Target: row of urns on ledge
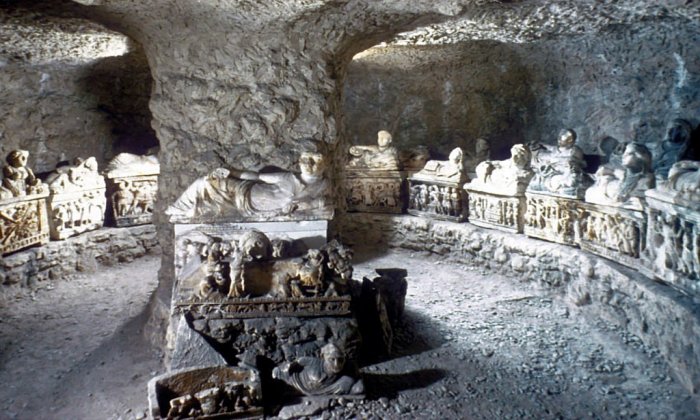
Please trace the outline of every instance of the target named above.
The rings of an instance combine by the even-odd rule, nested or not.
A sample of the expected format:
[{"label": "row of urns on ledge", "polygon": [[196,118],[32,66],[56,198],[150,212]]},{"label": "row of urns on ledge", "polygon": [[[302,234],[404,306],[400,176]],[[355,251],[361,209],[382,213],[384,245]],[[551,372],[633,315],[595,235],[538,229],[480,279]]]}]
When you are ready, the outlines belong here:
[{"label": "row of urns on ledge", "polygon": [[72,165],[59,167],[42,182],[27,165],[28,151],[16,150],[8,154],[0,188],[0,254],[4,255],[33,245],[46,243],[50,239],[58,240],[103,227],[108,208],[112,224],[120,227],[150,223],[154,201],[156,196],[159,165],[155,156],[140,156],[129,154],[118,154],[100,174],[95,158],[77,159]]},{"label": "row of urns on ledge", "polygon": [[563,244],[577,246],[669,282],[692,294],[700,292],[700,162],[679,159],[687,149],[691,129],[677,122],[654,154],[643,144],[627,143],[592,175],[585,172],[586,164],[582,150],[575,144],[576,136],[572,130],[561,130],[557,146],[517,144],[511,148],[511,158],[503,161],[484,160],[484,145],[477,143],[478,162],[467,162],[461,149],[453,149],[447,161],[426,161],[420,169],[398,171],[399,155],[390,145],[390,134],[380,132],[377,146],[351,147],[347,178],[347,202],[349,211],[400,213],[407,209],[408,214],[459,222],[467,220],[475,225],[518,233]]}]

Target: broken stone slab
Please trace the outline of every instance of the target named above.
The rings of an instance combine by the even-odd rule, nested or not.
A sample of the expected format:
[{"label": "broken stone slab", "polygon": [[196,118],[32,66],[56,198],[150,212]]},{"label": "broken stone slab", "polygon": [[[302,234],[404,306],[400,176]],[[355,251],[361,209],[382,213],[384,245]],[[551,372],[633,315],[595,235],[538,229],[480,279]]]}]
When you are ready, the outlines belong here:
[{"label": "broken stone slab", "polygon": [[148,383],[149,414],[151,419],[174,419],[195,418],[202,419],[225,418],[263,418],[263,399],[260,376],[257,370],[249,367],[217,366],[209,366],[176,370],[153,378]]}]

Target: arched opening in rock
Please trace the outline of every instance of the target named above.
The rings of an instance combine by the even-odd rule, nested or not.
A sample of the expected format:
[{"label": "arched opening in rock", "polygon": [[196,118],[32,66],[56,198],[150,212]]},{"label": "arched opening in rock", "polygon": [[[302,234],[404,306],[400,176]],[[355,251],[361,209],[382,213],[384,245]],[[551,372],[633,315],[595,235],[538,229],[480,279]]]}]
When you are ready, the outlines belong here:
[{"label": "arched opening in rock", "polygon": [[101,169],[114,156],[121,152],[141,154],[158,146],[158,141],[151,127],[151,114],[148,106],[152,81],[149,66],[141,46],[130,38],[83,17],[81,6],[69,1],[48,1],[44,2],[12,2],[5,11],[6,17],[1,28],[6,37],[0,57],[3,63],[0,73],[3,81],[0,155],[5,156],[13,149],[29,150],[31,165],[37,173],[49,173],[60,163],[72,162],[76,158],[95,157]]}]

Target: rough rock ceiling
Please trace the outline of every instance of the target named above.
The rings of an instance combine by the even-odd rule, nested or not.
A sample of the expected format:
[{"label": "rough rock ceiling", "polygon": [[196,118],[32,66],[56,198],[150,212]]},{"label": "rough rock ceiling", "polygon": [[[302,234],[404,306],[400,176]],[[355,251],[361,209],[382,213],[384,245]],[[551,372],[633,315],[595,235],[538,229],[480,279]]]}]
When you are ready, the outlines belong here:
[{"label": "rough rock ceiling", "polygon": [[598,32],[614,25],[634,24],[647,21],[667,21],[682,25],[700,25],[700,2],[689,0],[670,1],[628,0],[541,0],[531,1],[493,2],[487,6],[471,8],[458,18],[418,28],[398,35],[389,43],[395,45],[423,45],[450,44],[473,40],[494,40],[509,43],[519,43],[530,42],[562,35],[575,35]]},{"label": "rough rock ceiling", "polygon": [[110,30],[89,20],[69,16],[69,13],[54,13],[54,11],[37,8],[30,9],[19,6],[0,11],[0,61],[4,63],[15,63],[44,64],[56,62],[70,64],[83,63],[106,57],[119,56],[127,53],[130,48],[130,40],[124,35]]},{"label": "rough rock ceiling", "polygon": [[0,10],[0,60],[4,62],[25,62],[35,64],[51,62],[77,63],[126,53],[130,47],[128,38],[91,21],[90,17],[106,10],[118,27],[120,16],[127,20],[139,15],[152,16],[157,7],[187,9],[183,15],[188,19],[219,19],[237,29],[254,28],[278,22],[312,21],[314,16],[364,10],[361,18],[370,19],[376,16],[380,24],[391,26],[391,16],[405,14],[416,16],[417,28],[401,33],[382,45],[425,45],[450,44],[473,40],[493,40],[510,43],[525,43],[554,37],[598,32],[617,25],[637,24],[645,22],[667,22],[673,25],[700,25],[700,2],[688,0],[452,0],[407,2],[395,0],[374,1],[322,0],[211,0],[183,3],[160,0],[137,2],[121,0],[41,0],[37,1],[9,1]]}]

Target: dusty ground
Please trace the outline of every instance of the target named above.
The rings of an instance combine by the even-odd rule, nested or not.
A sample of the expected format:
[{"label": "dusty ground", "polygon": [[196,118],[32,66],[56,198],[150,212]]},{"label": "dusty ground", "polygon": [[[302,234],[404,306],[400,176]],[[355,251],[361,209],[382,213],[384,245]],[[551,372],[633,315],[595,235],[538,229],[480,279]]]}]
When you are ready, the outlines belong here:
[{"label": "dusty ground", "polygon": [[[404,267],[410,270],[406,317],[395,338],[395,358],[363,368],[370,400],[340,403],[318,416],[324,418],[499,418],[602,418],[699,419],[700,413],[691,398],[672,377],[657,351],[620,329],[576,311],[550,293],[469,267],[446,264],[431,256],[403,251],[358,252],[355,277],[371,276],[375,267]],[[57,282],[31,294],[25,292],[3,297],[0,309],[0,391],[0,418],[44,419],[143,418],[146,410],[146,383],[150,377],[163,371],[160,352],[149,347],[141,335],[146,303],[156,283],[157,257],[149,257],[102,272]]]}]

